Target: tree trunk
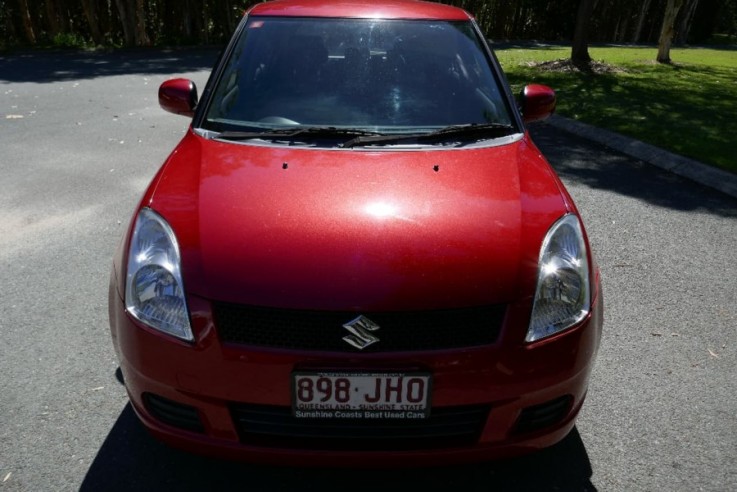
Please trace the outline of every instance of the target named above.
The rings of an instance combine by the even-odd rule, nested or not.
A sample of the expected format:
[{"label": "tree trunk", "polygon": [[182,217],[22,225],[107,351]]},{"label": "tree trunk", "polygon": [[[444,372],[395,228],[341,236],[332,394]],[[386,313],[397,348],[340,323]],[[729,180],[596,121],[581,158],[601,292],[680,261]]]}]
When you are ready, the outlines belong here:
[{"label": "tree trunk", "polygon": [[492,18],[490,34],[493,38],[499,40],[507,38],[510,22],[510,17],[509,13],[511,5],[507,2],[501,2],[501,5],[495,5],[495,10]]},{"label": "tree trunk", "polygon": [[225,19],[226,23],[225,25],[227,30],[226,34],[226,38],[229,38],[235,30],[235,24],[234,11],[232,3],[230,0],[225,0],[224,4],[225,12]]},{"label": "tree trunk", "polygon": [[135,30],[136,46],[150,46],[151,43],[146,30],[146,23],[145,0],[136,0],[135,7]]},{"label": "tree trunk", "polygon": [[62,32],[69,33],[75,32],[76,27],[74,23],[74,19],[70,15],[70,8],[66,0],[57,0],[57,9],[58,19]]},{"label": "tree trunk", "polygon": [[128,0],[115,0],[123,32],[125,46],[134,46],[136,41],[135,34],[135,21],[133,13]]},{"label": "tree trunk", "polygon": [[666,7],[663,23],[658,45],[658,53],[656,59],[658,63],[671,63],[670,54],[671,45],[674,35],[674,26],[678,13],[684,2],[684,0],[668,0]]},{"label": "tree trunk", "polygon": [[82,4],[89,28],[92,39],[96,45],[102,45],[104,42],[104,38],[100,29],[100,20],[98,12],[98,6],[95,0],[83,0]]},{"label": "tree trunk", "polygon": [[[16,41],[19,37],[15,23],[14,14],[15,13],[13,7],[9,5],[5,5],[8,10],[4,19],[4,26],[2,27],[5,31],[7,38],[5,41],[9,44],[14,41]],[[3,44],[0,42],[0,46]]]},{"label": "tree trunk", "polygon": [[192,23],[192,33],[197,43],[209,43],[208,32],[208,28],[209,20],[208,22],[207,2],[203,0],[190,0],[189,5],[189,9],[194,13],[190,14]]},{"label": "tree trunk", "polygon": [[36,38],[35,31],[32,19],[30,15],[28,4],[27,0],[19,0],[19,7],[21,18],[22,20],[26,38],[29,44],[34,45],[36,44]]},{"label": "tree trunk", "polygon": [[193,21],[191,13],[191,6],[189,0],[185,0],[183,3],[184,9],[182,13],[183,34],[184,34],[186,39],[189,41],[193,38]]},{"label": "tree trunk", "polygon": [[621,43],[625,43],[626,42],[626,38],[629,27],[629,19],[625,18],[621,21],[621,25],[619,29],[619,33],[617,37],[617,42]]},{"label": "tree trunk", "polygon": [[681,45],[685,45],[687,42],[690,29],[698,4],[698,0],[690,0],[685,9],[677,34],[677,44]]},{"label": "tree trunk", "polygon": [[580,0],[578,10],[576,21],[576,25],[572,44],[571,61],[575,64],[588,64],[591,60],[588,50],[588,35],[591,17],[593,12],[594,0]]},{"label": "tree trunk", "polygon": [[207,6],[206,2],[202,1],[203,7],[201,10],[203,17],[203,22],[201,32],[202,39],[204,40],[205,44],[209,44],[210,40],[209,34],[210,34],[209,28],[210,22],[209,12]]},{"label": "tree trunk", "polygon": [[56,37],[62,30],[59,19],[58,10],[55,0],[45,0],[46,16],[49,30],[49,34],[52,39]]},{"label": "tree trunk", "polygon": [[95,7],[96,19],[97,17],[100,32],[103,39],[103,43],[109,39],[112,41],[120,31],[116,26],[116,22],[114,16],[115,7],[111,1],[105,0],[89,0]]},{"label": "tree trunk", "polygon": [[522,2],[518,2],[516,10],[514,14],[511,33],[519,38],[523,37],[524,31],[521,26],[524,24],[523,19],[524,11],[524,7]]},{"label": "tree trunk", "polygon": [[642,8],[641,8],[640,12],[634,33],[633,32],[632,43],[636,43],[640,42],[643,27],[646,16],[648,12],[649,7],[651,3],[651,0],[643,0]]}]

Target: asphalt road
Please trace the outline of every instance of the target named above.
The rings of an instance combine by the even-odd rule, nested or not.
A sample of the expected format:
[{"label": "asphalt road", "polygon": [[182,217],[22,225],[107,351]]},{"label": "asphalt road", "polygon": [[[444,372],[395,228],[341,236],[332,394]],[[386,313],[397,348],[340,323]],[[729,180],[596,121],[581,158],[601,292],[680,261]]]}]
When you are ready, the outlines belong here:
[{"label": "asphalt road", "polygon": [[188,490],[211,489],[265,490],[615,490],[737,490],[737,201],[541,124],[533,130],[537,142],[563,178],[583,214],[603,274],[607,308],[604,337],[587,400],[575,430],[558,446],[529,457],[470,466],[387,471],[290,469],[219,462],[172,450],[151,439],[137,422],[116,374],[117,365],[107,327],[107,283],[112,254],[139,196],[165,157],[185,131],[188,121],[158,109],[156,87],[171,75],[191,77],[202,88],[217,52],[188,50],[102,54],[47,53],[0,57],[0,490]]}]

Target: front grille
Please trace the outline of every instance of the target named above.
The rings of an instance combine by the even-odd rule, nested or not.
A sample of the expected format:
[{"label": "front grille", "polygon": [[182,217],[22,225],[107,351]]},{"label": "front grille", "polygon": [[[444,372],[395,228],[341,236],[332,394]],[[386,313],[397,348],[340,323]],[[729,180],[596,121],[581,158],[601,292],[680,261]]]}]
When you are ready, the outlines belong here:
[{"label": "front grille", "polygon": [[531,432],[545,428],[555,424],[562,420],[568,413],[571,407],[572,399],[571,395],[566,395],[542,404],[523,409],[515,427],[515,433],[519,434]]},{"label": "front grille", "polygon": [[151,393],[144,393],[142,397],[146,408],[155,418],[168,425],[179,428],[195,432],[204,432],[203,426],[196,408],[191,406],[175,402]]},{"label": "front grille", "polygon": [[241,404],[231,404],[231,412],[242,443],[249,445],[279,448],[330,450],[382,451],[439,448],[469,446],[477,442],[490,410],[489,406],[474,406],[433,408],[429,418],[419,420],[333,419],[306,419],[293,417],[291,408],[287,407]]},{"label": "front grille", "polygon": [[442,310],[381,312],[320,311],[266,308],[220,303],[215,303],[213,307],[215,324],[222,342],[277,348],[347,352],[357,352],[355,348],[342,339],[350,333],[342,326],[362,314],[377,324],[381,329],[371,333],[381,340],[361,352],[385,352],[431,350],[480,346],[492,344],[496,341],[505,315],[505,306],[501,305]]}]

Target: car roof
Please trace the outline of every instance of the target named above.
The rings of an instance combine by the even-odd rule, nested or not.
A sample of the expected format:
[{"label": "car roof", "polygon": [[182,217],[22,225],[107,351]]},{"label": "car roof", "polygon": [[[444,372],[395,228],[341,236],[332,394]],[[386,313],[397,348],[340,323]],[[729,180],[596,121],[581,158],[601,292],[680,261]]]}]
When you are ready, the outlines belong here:
[{"label": "car roof", "polygon": [[314,17],[345,18],[405,19],[424,19],[457,21],[468,20],[472,18],[469,14],[462,9],[444,4],[413,0],[387,0],[371,1],[349,0],[278,0],[270,2],[257,4],[247,14],[257,16]]}]

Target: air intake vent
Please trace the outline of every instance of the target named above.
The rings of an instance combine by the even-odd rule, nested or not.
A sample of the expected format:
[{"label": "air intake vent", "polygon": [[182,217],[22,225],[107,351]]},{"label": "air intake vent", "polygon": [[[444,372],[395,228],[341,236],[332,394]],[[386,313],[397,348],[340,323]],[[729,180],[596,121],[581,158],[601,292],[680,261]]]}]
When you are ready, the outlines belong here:
[{"label": "air intake vent", "polygon": [[417,420],[337,419],[310,419],[294,418],[289,407],[231,404],[231,412],[242,443],[251,445],[282,448],[293,448],[333,450],[380,451],[422,449],[473,445],[477,442],[489,412],[489,406],[474,406],[433,408],[429,418]]},{"label": "air intake vent", "polygon": [[204,428],[200,419],[197,409],[191,406],[178,403],[150,393],[143,393],[143,400],[147,410],[157,419],[168,425],[193,432],[204,432]]},{"label": "air intake vent", "polygon": [[521,434],[536,431],[553,425],[564,419],[568,414],[571,408],[572,398],[570,394],[542,404],[526,408],[522,411],[515,427],[515,434]]}]

